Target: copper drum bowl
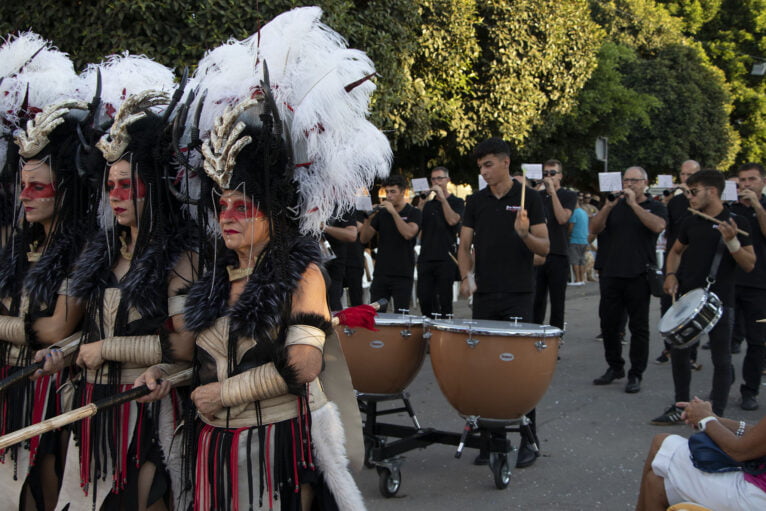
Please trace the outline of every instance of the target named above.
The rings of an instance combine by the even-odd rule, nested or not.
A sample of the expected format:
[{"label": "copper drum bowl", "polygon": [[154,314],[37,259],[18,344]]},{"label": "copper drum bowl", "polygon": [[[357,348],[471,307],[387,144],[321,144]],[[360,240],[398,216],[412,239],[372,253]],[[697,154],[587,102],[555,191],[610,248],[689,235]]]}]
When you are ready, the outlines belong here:
[{"label": "copper drum bowl", "polygon": [[423,318],[399,314],[382,313],[375,316],[375,325],[378,331],[372,331],[362,328],[351,329],[340,326],[336,328],[348,365],[353,385],[357,392],[369,394],[397,394],[403,392],[415,377],[423,363],[426,347],[423,329]]},{"label": "copper drum bowl", "polygon": [[524,323],[482,320],[452,320],[448,321],[431,321],[430,357],[435,375],[442,392],[453,407],[463,416],[478,416],[487,419],[508,420],[517,419],[532,410],[544,395],[552,379],[557,362],[558,346],[563,332],[555,327]]}]

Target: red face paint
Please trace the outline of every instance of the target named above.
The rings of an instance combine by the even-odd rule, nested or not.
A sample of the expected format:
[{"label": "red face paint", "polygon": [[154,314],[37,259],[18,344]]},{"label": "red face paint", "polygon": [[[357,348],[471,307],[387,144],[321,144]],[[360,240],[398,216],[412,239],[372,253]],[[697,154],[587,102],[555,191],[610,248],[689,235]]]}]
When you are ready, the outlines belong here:
[{"label": "red face paint", "polygon": [[22,183],[22,189],[20,197],[23,200],[28,200],[51,199],[55,197],[55,189],[51,183],[45,184],[32,181],[34,182]]},{"label": "red face paint", "polygon": [[[124,178],[122,179],[118,179],[116,183],[111,179],[107,181],[107,191],[110,198],[113,198],[119,201],[127,201],[132,199],[132,183],[130,178]],[[137,175],[136,180],[136,199],[144,199],[146,194],[145,186],[142,180]]]},{"label": "red face paint", "polygon": [[225,220],[230,220],[242,222],[254,219],[261,218],[265,216],[251,201],[239,199],[231,201],[232,200],[221,199],[219,202],[219,210],[220,208],[219,220],[221,223]]}]

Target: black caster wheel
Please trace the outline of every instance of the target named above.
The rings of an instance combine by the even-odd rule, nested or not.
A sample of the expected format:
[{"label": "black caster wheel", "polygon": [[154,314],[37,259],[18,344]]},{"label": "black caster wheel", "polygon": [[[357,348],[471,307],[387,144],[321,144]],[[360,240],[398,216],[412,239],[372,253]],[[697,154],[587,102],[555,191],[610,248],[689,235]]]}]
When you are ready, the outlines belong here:
[{"label": "black caster wheel", "polygon": [[502,454],[490,453],[490,468],[493,474],[495,484],[497,489],[504,489],[508,487],[511,477],[511,470],[508,462],[508,458],[507,454]]},{"label": "black caster wheel", "polygon": [[395,496],[400,488],[401,480],[401,475],[398,469],[389,470],[388,468],[379,466],[377,469],[379,477],[379,490],[382,496],[386,498],[390,498]]},{"label": "black caster wheel", "polygon": [[364,440],[364,466],[368,468],[372,468],[376,466],[375,462],[373,458],[373,448],[379,448],[385,446],[385,441],[382,439],[374,437],[365,437]]}]

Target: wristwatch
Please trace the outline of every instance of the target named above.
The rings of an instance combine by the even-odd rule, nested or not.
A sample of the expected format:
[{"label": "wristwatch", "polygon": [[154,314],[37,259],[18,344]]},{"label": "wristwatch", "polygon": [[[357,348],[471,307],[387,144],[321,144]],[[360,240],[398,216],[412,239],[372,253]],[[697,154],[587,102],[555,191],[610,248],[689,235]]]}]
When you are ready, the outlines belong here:
[{"label": "wristwatch", "polygon": [[717,417],[713,416],[709,416],[700,420],[697,424],[697,429],[704,432],[707,424],[712,421],[714,421],[718,420]]}]

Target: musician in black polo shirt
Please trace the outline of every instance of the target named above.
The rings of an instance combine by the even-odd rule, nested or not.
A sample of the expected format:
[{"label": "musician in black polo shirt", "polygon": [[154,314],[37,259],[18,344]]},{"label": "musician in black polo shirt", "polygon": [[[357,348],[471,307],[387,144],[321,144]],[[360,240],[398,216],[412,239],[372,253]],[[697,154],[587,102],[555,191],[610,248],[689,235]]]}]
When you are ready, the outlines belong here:
[{"label": "musician in black polo shirt", "polygon": [[[665,234],[666,239],[665,262],[667,261],[667,255],[677,238],[680,227],[684,220],[692,214],[688,211],[689,205],[689,201],[687,195],[688,188],[686,184],[689,177],[700,170],[700,164],[694,160],[686,160],[680,165],[679,177],[681,193],[674,195],[667,203],[667,209],[668,219]],[[655,362],[661,365],[668,364],[671,346],[666,343],[665,348]],[[669,295],[665,295],[660,298],[661,312],[662,316],[670,308],[672,299]],[[692,350],[691,358],[694,367],[696,370],[697,346],[688,348]]]},{"label": "musician in black polo shirt", "polygon": [[456,256],[456,240],[464,207],[464,201],[449,192],[447,186],[450,181],[448,169],[442,165],[432,169],[430,177],[432,199],[420,201],[419,207],[422,211],[421,245],[418,260],[418,273],[417,294],[422,315],[432,317],[434,312],[444,315],[452,314],[453,283],[458,271],[452,258]]},{"label": "musician in black polo shirt", "polygon": [[[468,197],[461,230],[458,257],[461,276],[461,293],[467,296],[473,294],[473,319],[506,320],[515,316],[526,322],[531,321],[535,277],[532,258],[535,254],[546,256],[550,247],[542,203],[540,195],[529,187],[525,192],[525,208],[521,209],[521,184],[510,176],[510,146],[500,138],[490,138],[477,145],[472,155],[477,162],[482,176],[488,184],[486,188]],[[517,457],[517,469],[532,465],[538,455],[522,437]],[[485,463],[486,449],[482,449],[476,463]],[[526,415],[531,419],[534,433],[535,410]],[[470,275],[475,270],[475,289],[472,285]],[[475,253],[475,266],[471,251],[472,246]]]},{"label": "musician in black polo shirt", "polygon": [[604,206],[590,222],[590,233],[599,236],[598,252],[600,297],[599,311],[605,356],[609,367],[604,374],[593,381],[594,385],[605,385],[625,376],[620,330],[621,319],[627,311],[631,336],[630,345],[630,367],[625,393],[639,393],[642,375],[647,366],[649,347],[649,318],[650,290],[647,278],[647,264],[656,264],[656,243],[658,235],[666,226],[667,212],[665,206],[646,195],[647,175],[643,168],[635,166],[627,169],[623,176],[623,193],[611,200],[607,198]]},{"label": "musician in black polo shirt", "polygon": [[324,264],[331,280],[328,295],[330,309],[337,312],[343,308],[341,301],[343,290],[343,284],[350,245],[356,241],[358,233],[356,223],[349,213],[334,217],[323,226],[323,233],[335,257]]},{"label": "musician in black polo shirt", "polygon": [[743,361],[742,376],[744,381],[740,388],[742,410],[754,410],[758,408],[757,396],[759,392],[766,354],[766,323],[758,323],[757,320],[766,318],[766,201],[762,194],[765,183],[764,178],[766,174],[762,165],[755,163],[747,163],[740,167],[737,173],[739,181],[739,201],[730,207],[731,212],[748,220],[752,243],[756,259],[755,268],[747,274],[740,267],[736,270],[736,309],[741,315],[747,347],[747,351]]},{"label": "musician in black polo shirt", "polygon": [[550,294],[551,309],[549,324],[563,329],[566,292],[569,273],[568,248],[568,222],[577,204],[577,193],[561,188],[563,166],[559,160],[548,160],[543,165],[543,180],[540,194],[543,202],[550,242],[550,250],[543,265],[536,268],[536,290],[534,300],[533,322],[539,324],[545,323],[547,299]]},{"label": "musician in black polo shirt", "polygon": [[[709,334],[712,361],[714,368],[712,387],[710,396],[714,413],[723,417],[733,377],[730,348],[735,297],[734,277],[737,265],[748,273],[754,268],[755,258],[750,236],[738,235],[737,228],[747,232],[749,228],[746,218],[731,214],[721,201],[725,181],[722,173],[714,170],[702,170],[692,175],[687,181],[691,207],[720,221],[720,224],[696,215],[687,218],[682,225],[676,241],[668,254],[664,291],[671,295],[678,293],[683,294],[697,288],[704,288],[716,253],[720,249],[722,256],[715,277],[715,281],[710,290],[720,298],[723,306],[722,317]],[[691,367],[689,349],[674,349],[670,352],[675,392],[674,402],[690,402]],[[682,410],[673,404],[661,415],[650,422],[656,425],[666,425],[682,423],[681,414]]]},{"label": "musician in black polo shirt", "polygon": [[377,210],[364,221],[360,234],[360,241],[364,244],[368,243],[376,233],[379,235],[378,248],[373,278],[370,289],[370,298],[373,302],[383,298],[389,299],[393,297],[394,311],[409,310],[413,283],[415,259],[414,247],[421,222],[421,211],[406,202],[405,193],[407,182],[402,175],[391,175],[384,184],[386,198]]}]

